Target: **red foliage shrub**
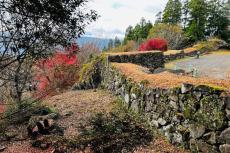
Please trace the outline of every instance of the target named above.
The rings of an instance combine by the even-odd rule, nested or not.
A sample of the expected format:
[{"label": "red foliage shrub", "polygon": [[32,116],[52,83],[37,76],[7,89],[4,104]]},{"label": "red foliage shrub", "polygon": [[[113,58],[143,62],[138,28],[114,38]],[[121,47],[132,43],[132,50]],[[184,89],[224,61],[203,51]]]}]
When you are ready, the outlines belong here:
[{"label": "red foliage shrub", "polygon": [[0,115],[5,112],[5,106],[1,104],[0,105]]},{"label": "red foliage shrub", "polygon": [[63,51],[56,51],[54,55],[48,58],[42,59],[39,60],[35,65],[35,75],[34,80],[37,82],[35,96],[39,96],[53,94],[58,90],[62,90],[67,88],[71,86],[76,82],[79,77],[78,75],[79,69],[79,63],[76,54],[75,54],[78,49],[78,46],[74,43],[71,47],[67,48]]},{"label": "red foliage shrub", "polygon": [[146,42],[141,44],[139,48],[139,51],[149,51],[154,50],[167,51],[167,41],[165,39],[157,38],[153,38],[155,39],[151,39]]}]

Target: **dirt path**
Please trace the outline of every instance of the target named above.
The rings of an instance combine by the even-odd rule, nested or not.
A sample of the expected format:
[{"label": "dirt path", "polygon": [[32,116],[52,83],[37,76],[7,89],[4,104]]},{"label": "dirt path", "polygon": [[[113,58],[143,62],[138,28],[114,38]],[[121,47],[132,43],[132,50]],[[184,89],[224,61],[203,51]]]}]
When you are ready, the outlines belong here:
[{"label": "dirt path", "polygon": [[[54,107],[62,116],[61,118],[57,120],[58,124],[62,126],[65,130],[65,136],[69,138],[78,135],[78,127],[81,122],[86,122],[89,117],[95,113],[101,112],[103,113],[110,112],[113,107],[113,103],[112,103],[115,99],[115,97],[105,91],[101,90],[94,91],[92,90],[85,91],[71,91],[49,98],[44,102],[49,105]],[[137,149],[136,153],[145,153],[149,152],[154,153],[186,153],[181,149],[179,149],[166,142],[163,139],[159,138],[152,142],[149,146],[141,147]],[[18,142],[10,144],[4,152],[7,153],[51,153],[52,149],[44,151],[35,149],[31,147],[28,140],[22,142]],[[85,152],[91,152],[90,150]]]},{"label": "dirt path", "polygon": [[81,122],[86,122],[89,117],[95,113],[101,112],[105,113],[110,111],[112,108],[111,102],[115,101],[114,100],[114,97],[106,92],[101,90],[97,90],[96,92],[92,90],[87,90],[89,91],[72,91],[59,95],[50,98],[45,101],[45,103],[53,107],[59,112],[61,116],[64,116],[62,118],[58,120],[58,124],[64,128],[65,130],[65,136],[69,137],[76,136],[78,133],[78,128]]}]

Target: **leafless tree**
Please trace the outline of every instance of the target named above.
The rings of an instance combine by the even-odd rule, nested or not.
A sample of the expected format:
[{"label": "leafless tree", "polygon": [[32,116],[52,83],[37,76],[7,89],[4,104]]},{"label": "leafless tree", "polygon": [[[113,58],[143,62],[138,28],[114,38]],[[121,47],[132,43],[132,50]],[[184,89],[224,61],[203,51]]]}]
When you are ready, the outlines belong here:
[{"label": "leafless tree", "polygon": [[91,56],[100,54],[101,52],[99,48],[96,44],[92,42],[93,43],[88,43],[84,44],[81,48],[80,46],[80,50],[77,56],[78,56],[79,62],[81,64],[85,63]]}]

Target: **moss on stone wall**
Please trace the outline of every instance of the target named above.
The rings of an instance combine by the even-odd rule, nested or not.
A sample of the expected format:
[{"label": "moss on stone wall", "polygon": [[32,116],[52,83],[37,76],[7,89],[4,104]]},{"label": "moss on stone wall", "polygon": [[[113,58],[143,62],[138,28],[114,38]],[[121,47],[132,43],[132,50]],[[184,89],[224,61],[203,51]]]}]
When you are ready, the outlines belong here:
[{"label": "moss on stone wall", "polygon": [[108,54],[109,57],[108,58],[110,62],[123,63],[131,63],[141,65],[145,67],[151,68],[153,69],[161,67],[164,67],[164,56],[162,52],[152,51],[148,51],[150,52],[141,52],[132,53],[123,54],[125,53],[118,54],[120,53],[114,54]]},{"label": "moss on stone wall", "polygon": [[104,64],[105,66],[106,62],[106,58],[107,59],[105,55],[103,53],[102,55],[93,57],[88,63],[84,64],[81,70],[80,71],[79,76],[79,80],[73,88],[74,89],[81,89],[94,88],[98,87],[98,86],[101,82],[101,70]]},{"label": "moss on stone wall", "polygon": [[225,120],[225,116],[223,110],[224,103],[220,100],[219,101],[218,97],[212,96],[206,96],[208,97],[204,97],[200,102],[200,108],[198,112],[194,115],[194,119],[199,123],[205,126],[207,129],[212,130],[218,130],[224,127],[226,123]]},{"label": "moss on stone wall", "polygon": [[[226,100],[228,96],[222,97],[225,92],[224,90],[218,87],[214,87],[203,85],[196,86],[189,84],[183,84],[182,86],[169,89],[165,89],[154,87],[151,88],[148,86],[149,82],[145,80],[138,82],[128,78],[120,73],[116,68],[106,63],[106,57],[97,57],[89,63],[85,65],[81,72],[81,81],[86,83],[87,80],[90,85],[93,83],[98,82],[97,77],[100,76],[100,81],[103,86],[104,87],[125,100],[124,104],[130,109],[141,115],[147,116],[150,123],[164,133],[171,143],[181,145],[192,150],[194,149],[194,145],[196,146],[195,150],[202,153],[202,146],[207,146],[203,148],[212,148],[211,151],[220,151],[217,149],[226,144],[226,139],[222,142],[218,142],[217,137],[225,130],[229,127],[230,121],[226,113],[230,111]],[[196,128],[189,128],[194,124]],[[214,143],[209,143],[211,138]],[[212,138],[214,134],[216,137]]]}]

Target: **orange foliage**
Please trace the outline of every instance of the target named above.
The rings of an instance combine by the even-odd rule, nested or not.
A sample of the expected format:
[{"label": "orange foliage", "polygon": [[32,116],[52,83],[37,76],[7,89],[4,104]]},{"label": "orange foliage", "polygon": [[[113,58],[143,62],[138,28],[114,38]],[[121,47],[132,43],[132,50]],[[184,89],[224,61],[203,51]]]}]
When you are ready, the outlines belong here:
[{"label": "orange foliage", "polygon": [[182,76],[174,74],[169,72],[165,72],[157,74],[148,74],[143,71],[149,70],[148,69],[134,64],[126,63],[113,63],[113,67],[114,66],[123,74],[137,82],[140,82],[144,80],[148,80],[149,82],[149,86],[152,87],[170,88],[176,87],[181,85],[183,83],[188,83],[196,85],[204,85],[217,86],[225,89],[230,90],[230,84],[229,80],[222,80],[207,78],[195,78],[187,76]]}]

